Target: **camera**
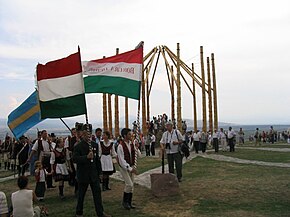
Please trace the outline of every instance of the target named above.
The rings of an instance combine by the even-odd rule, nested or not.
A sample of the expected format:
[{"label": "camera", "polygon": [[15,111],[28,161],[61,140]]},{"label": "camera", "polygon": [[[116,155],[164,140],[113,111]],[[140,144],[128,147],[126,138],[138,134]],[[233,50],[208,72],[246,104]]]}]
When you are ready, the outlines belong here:
[{"label": "camera", "polygon": [[171,149],[170,144],[171,143],[166,143],[166,149]]}]

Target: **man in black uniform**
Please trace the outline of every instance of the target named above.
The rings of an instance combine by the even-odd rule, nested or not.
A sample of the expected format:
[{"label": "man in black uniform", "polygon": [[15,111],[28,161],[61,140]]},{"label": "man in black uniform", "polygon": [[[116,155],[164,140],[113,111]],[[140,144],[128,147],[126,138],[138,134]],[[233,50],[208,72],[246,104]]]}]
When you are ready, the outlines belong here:
[{"label": "man in black uniform", "polygon": [[95,142],[90,140],[91,132],[91,126],[90,128],[90,132],[87,131],[88,126],[84,124],[83,129],[82,138],[80,142],[74,147],[73,157],[73,161],[77,164],[77,170],[78,192],[78,198],[76,210],[76,217],[83,217],[83,208],[84,198],[89,184],[90,185],[94,199],[95,209],[98,217],[109,217],[109,215],[105,214],[103,209],[101,193],[99,175],[100,177],[102,169],[100,161],[98,155],[98,146]]}]

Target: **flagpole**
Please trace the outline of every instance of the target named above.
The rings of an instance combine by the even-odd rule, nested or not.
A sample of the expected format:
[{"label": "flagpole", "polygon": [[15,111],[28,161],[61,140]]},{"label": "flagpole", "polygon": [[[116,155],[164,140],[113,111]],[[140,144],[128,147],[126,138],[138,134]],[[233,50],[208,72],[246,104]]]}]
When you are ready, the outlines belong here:
[{"label": "flagpole", "polygon": [[[89,136],[90,134],[89,123],[88,118],[88,114],[87,109],[86,107],[85,119],[87,127],[87,132]],[[93,152],[93,150],[91,142],[91,137],[89,137],[88,146],[89,144],[89,151],[92,152]],[[78,45],[78,50],[80,61],[80,65],[82,70],[81,59],[80,52],[80,48]],[[93,159],[91,159],[91,163],[93,163]],[[83,87],[84,89],[84,86]]]},{"label": "flagpole", "polygon": [[[141,91],[141,86],[140,84],[139,93],[138,107],[137,120],[137,135],[139,139],[140,143],[141,142],[140,133],[140,113],[141,103],[140,99]],[[135,145],[134,144],[135,152],[135,157],[134,168],[137,169],[137,164],[138,154],[138,150],[137,150]],[[137,49],[142,46],[142,47],[144,46],[144,42],[142,40],[137,46],[135,49]],[[143,73],[143,62],[142,65],[142,69],[141,73]]]},{"label": "flagpole", "polygon": [[61,122],[66,126],[68,130],[72,133],[71,129],[69,127],[62,118],[60,118]]},{"label": "flagpole", "polygon": [[[89,121],[88,120],[87,108],[86,110],[85,117],[86,124],[88,125]],[[78,50],[80,61],[80,65],[82,71],[81,57],[80,54],[80,48],[78,45]],[[84,88],[84,83],[83,85],[83,90]],[[89,131],[89,128],[86,129]],[[83,75],[83,72],[82,73]]]}]

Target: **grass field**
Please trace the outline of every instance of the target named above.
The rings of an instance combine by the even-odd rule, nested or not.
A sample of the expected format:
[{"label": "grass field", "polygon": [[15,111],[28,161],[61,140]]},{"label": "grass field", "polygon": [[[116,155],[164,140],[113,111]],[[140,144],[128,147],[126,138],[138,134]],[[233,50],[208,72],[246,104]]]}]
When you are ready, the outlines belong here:
[{"label": "grass field", "polygon": [[[0,174],[0,178],[2,178],[13,175],[15,173],[11,171],[1,171]],[[15,172],[17,173],[17,171]],[[17,176],[17,174],[15,175]]]},{"label": "grass field", "polygon": [[236,149],[236,151],[234,153],[230,152],[220,152],[218,153],[227,156],[243,159],[252,160],[263,161],[270,162],[289,163],[290,163],[290,152],[278,152],[261,150],[241,149]]},{"label": "grass field", "polygon": [[[271,217],[290,216],[290,169],[284,168],[267,167],[223,162],[198,157],[193,160],[185,164],[183,170],[184,181],[180,185],[180,195],[175,197],[165,198],[155,198],[149,189],[136,185],[133,199],[138,208],[135,210],[127,211],[122,209],[121,204],[122,195],[124,184],[118,181],[112,181],[111,187],[113,191],[107,191],[102,193],[104,207],[106,212],[114,216],[124,217],[128,216],[141,217],[189,217],[193,216],[204,217],[209,216],[234,217]],[[50,216],[69,217],[74,215],[76,201],[73,196],[73,188],[66,186],[65,191],[67,198],[62,202],[58,197],[58,190],[56,189],[47,191],[44,204],[48,206],[50,212]],[[88,191],[85,201],[84,216],[89,217],[96,216],[94,209],[91,192]],[[12,192],[17,190],[15,180],[5,182],[0,184],[0,189],[4,191],[9,199]],[[144,164],[140,159],[139,166],[144,168],[149,168],[150,163],[148,159],[144,159]],[[158,159],[151,158],[153,164],[158,163]],[[34,181],[31,177],[31,188],[34,189]],[[274,155],[277,152],[269,152]],[[239,152],[234,153],[234,155],[238,154]],[[259,157],[259,154],[254,154]]]}]

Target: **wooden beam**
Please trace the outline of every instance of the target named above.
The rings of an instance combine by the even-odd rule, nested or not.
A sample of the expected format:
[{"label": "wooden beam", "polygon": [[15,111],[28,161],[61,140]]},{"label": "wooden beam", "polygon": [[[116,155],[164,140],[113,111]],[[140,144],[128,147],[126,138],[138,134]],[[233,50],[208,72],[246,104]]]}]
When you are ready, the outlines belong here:
[{"label": "wooden beam", "polygon": [[216,80],[215,63],[214,53],[211,54],[212,68],[213,84],[213,93],[214,109],[214,128],[218,130],[218,114],[217,97],[217,93]]},{"label": "wooden beam", "polygon": [[202,121],[203,119],[203,129],[202,127],[203,132],[207,132],[207,126],[206,109],[206,101],[205,84],[205,75],[204,68],[203,51],[203,46],[200,46],[200,55],[201,67],[202,83],[202,105],[203,117]]},{"label": "wooden beam", "polygon": [[173,72],[172,70],[171,72],[171,68],[166,57],[164,50],[163,51],[163,48],[161,52],[164,59],[165,63],[171,74],[171,76],[172,76],[175,83],[177,86],[177,80],[174,75]]},{"label": "wooden beam", "polygon": [[[171,85],[170,90],[171,88],[171,118],[172,122],[174,121],[175,117],[175,94],[174,87],[173,76],[172,74],[171,81]],[[173,71],[173,66],[171,66],[171,70]],[[168,75],[168,72],[167,73]]]},{"label": "wooden beam", "polygon": [[212,105],[212,96],[211,85],[211,81],[210,64],[210,59],[211,58],[207,57],[207,68],[208,84],[208,103],[209,119],[209,129],[212,135],[213,131],[213,122]]},{"label": "wooden beam", "polygon": [[109,94],[108,95],[108,118],[109,120],[108,129],[112,136],[113,131],[112,133],[112,127],[113,129],[112,124],[112,107],[111,96],[113,95]]},{"label": "wooden beam", "polygon": [[128,128],[129,128],[129,110],[128,99],[129,98],[125,97],[125,127]]},{"label": "wooden beam", "polygon": [[[116,138],[120,135],[119,120],[119,106],[118,95],[115,95],[115,134],[114,134]],[[116,51],[116,55],[120,54],[119,53],[119,48],[117,48]]]},{"label": "wooden beam", "polygon": [[154,70],[152,78],[150,85],[149,92],[149,97],[151,92],[151,91],[154,79],[156,73],[157,65],[159,61],[160,53],[162,51],[159,50],[156,62],[154,69]]},{"label": "wooden beam", "polygon": [[193,115],[194,127],[194,131],[197,132],[197,110],[196,97],[195,86],[195,82],[194,75],[195,77],[194,69],[194,65],[192,62],[192,73],[193,77],[192,81],[193,85],[192,89],[193,91]]},{"label": "wooden beam", "polygon": [[143,56],[143,62],[144,62],[151,56],[154,51],[155,51],[156,47],[154,47],[147,55],[146,54],[144,58]]},{"label": "wooden beam", "polygon": [[149,96],[149,79],[147,79],[146,82],[146,99],[147,111],[146,109],[147,113],[147,121],[150,121],[150,103],[149,99],[150,101]]},{"label": "wooden beam", "polygon": [[107,94],[105,93],[103,93],[103,130],[106,131],[108,130],[108,124],[107,109]]},{"label": "wooden beam", "polygon": [[177,45],[177,129],[182,130],[182,122],[181,105],[181,85],[180,78],[181,74],[180,69],[180,47],[178,42]]}]

